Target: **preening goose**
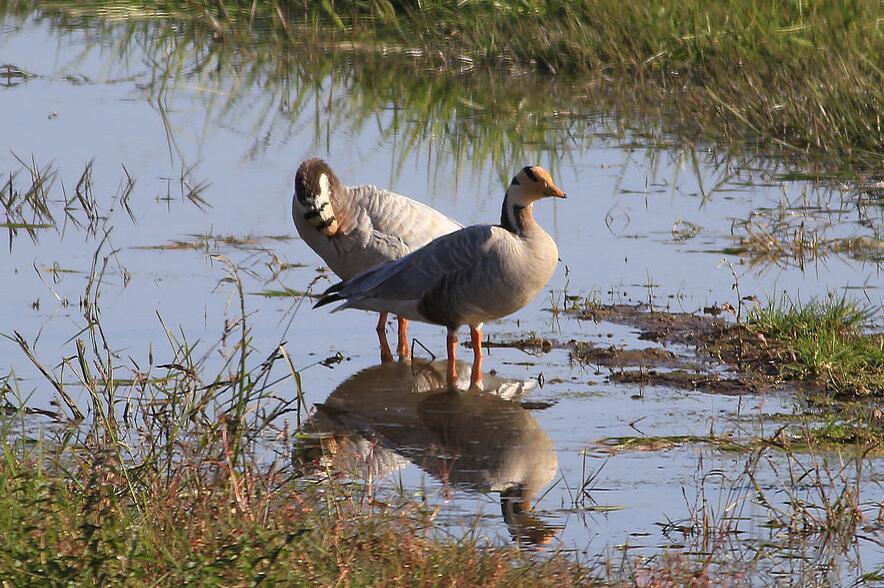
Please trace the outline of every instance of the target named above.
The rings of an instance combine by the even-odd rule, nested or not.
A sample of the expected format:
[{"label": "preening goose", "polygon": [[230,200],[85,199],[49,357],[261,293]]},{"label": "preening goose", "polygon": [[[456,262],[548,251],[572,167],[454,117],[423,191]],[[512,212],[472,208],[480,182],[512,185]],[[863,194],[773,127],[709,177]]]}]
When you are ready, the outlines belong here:
[{"label": "preening goose", "polygon": [[[437,237],[459,230],[462,225],[430,207],[405,196],[370,185],[350,187],[343,184],[325,161],[315,158],[304,161],[297,170],[295,182],[295,193],[292,203],[292,216],[299,235],[325,262],[336,275],[345,281],[381,263],[397,259],[425,245]],[[381,348],[382,361],[393,360],[384,333],[387,311],[382,309],[377,327]],[[401,359],[408,356],[406,316],[398,318],[398,353]]]},{"label": "preening goose", "polygon": [[317,302],[316,308],[342,299],[346,302],[336,309],[353,308],[396,313],[399,317],[446,326],[448,330],[447,344],[448,362],[447,374],[449,385],[453,386],[457,379],[456,360],[457,329],[467,323],[470,327],[474,360],[470,383],[475,385],[481,381],[481,323],[509,315],[526,305],[547,284],[557,266],[558,252],[555,242],[534,220],[532,208],[534,202],[545,197],[565,198],[565,193],[557,187],[547,171],[538,166],[522,168],[514,177],[504,196],[500,224],[470,226],[438,238],[421,248],[396,261],[386,263],[330,287]]}]

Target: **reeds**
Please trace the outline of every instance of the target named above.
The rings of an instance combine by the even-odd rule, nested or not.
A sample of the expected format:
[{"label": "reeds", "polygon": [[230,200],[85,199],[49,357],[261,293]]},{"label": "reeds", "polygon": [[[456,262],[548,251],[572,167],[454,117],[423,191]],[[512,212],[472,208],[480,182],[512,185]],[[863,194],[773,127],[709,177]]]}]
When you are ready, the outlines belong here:
[{"label": "reeds", "polygon": [[[118,352],[105,335],[100,309],[102,274],[115,253],[103,238],[96,249],[81,309],[87,326],[71,342],[71,353],[46,367],[22,335],[11,336],[64,401],[65,411],[34,413],[9,376],[0,382],[7,404],[0,426],[0,536],[0,574],[8,583],[139,584],[187,583],[236,585],[280,582],[297,585],[434,585],[451,581],[461,585],[549,586],[586,584],[589,570],[561,557],[535,562],[513,549],[484,549],[472,538],[441,540],[432,532],[433,510],[408,500],[382,502],[358,484],[338,482],[335,477],[305,478],[290,460],[291,418],[306,410],[297,369],[282,344],[263,356],[254,349],[239,268],[224,258],[224,284],[230,288],[235,314],[225,320],[222,338],[213,344],[194,343],[158,318],[169,340],[166,350],[149,348],[144,358]],[[44,416],[36,441],[30,434],[35,413]]]},{"label": "reeds", "polygon": [[393,37],[406,46],[418,46],[427,53],[440,52],[451,59],[464,56],[474,62],[511,63],[549,73],[632,79],[640,96],[654,96],[682,121],[692,117],[724,139],[776,144],[793,151],[812,151],[847,162],[863,162],[880,167],[884,153],[881,113],[884,108],[884,33],[879,4],[873,0],[821,3],[733,0],[715,2],[664,0],[634,3],[600,0],[579,3],[550,0],[458,3],[438,0],[420,3],[418,8],[398,2],[338,2],[333,7],[333,21],[350,25],[355,37],[367,30],[372,37]]},{"label": "reeds", "polygon": [[[35,9],[59,26],[100,26],[107,31],[125,29],[123,40],[136,37],[168,74],[195,62],[199,73],[236,65],[236,75],[244,84],[261,83],[289,117],[312,103],[311,91],[288,94],[289,83],[303,77],[303,89],[316,88],[329,77],[356,94],[355,108],[335,108],[335,115],[375,122],[375,115],[392,105],[415,116],[396,116],[384,133],[405,135],[399,144],[407,152],[429,136],[462,159],[481,160],[477,155],[518,157],[517,150],[543,139],[549,118],[572,120],[578,125],[603,113],[644,131],[665,129],[685,141],[714,141],[738,151],[792,158],[827,173],[879,175],[884,155],[880,113],[884,110],[884,37],[878,4],[873,0],[821,3],[732,0],[713,3],[665,0],[637,3],[598,0],[582,3],[547,0],[457,3],[439,0],[418,3],[352,1],[308,4],[266,1],[157,1],[146,7],[121,0],[82,3],[39,2]],[[579,127],[566,135],[572,140],[556,150],[557,159],[586,138]],[[158,19],[177,19],[176,31],[151,24]],[[31,3],[10,3],[19,13],[34,9]],[[158,76],[163,91],[172,91],[167,75]],[[197,55],[169,52],[170,43]],[[225,98],[225,109],[236,103],[236,95]]]}]

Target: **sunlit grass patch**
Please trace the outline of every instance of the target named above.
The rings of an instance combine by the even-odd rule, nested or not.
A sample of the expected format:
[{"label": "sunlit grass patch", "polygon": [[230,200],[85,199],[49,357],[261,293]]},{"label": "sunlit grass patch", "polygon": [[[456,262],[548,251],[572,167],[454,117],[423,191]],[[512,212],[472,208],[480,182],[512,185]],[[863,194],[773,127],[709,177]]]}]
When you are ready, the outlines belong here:
[{"label": "sunlit grass patch", "polygon": [[465,55],[472,62],[513,64],[551,73],[635,76],[642,95],[648,87],[680,117],[700,117],[701,124],[711,124],[724,136],[745,137],[752,135],[790,149],[819,151],[880,164],[884,149],[880,127],[884,41],[878,4],[872,0],[811,4],[740,0],[717,2],[662,0],[634,3],[603,0],[581,3],[546,0],[459,3],[440,0],[419,3],[418,7],[356,0],[324,6],[331,21],[347,35],[368,31],[374,36],[388,35],[424,49],[426,53],[441,52],[452,62]]},{"label": "sunlit grass patch", "polygon": [[779,374],[786,379],[818,381],[837,394],[854,395],[884,395],[884,333],[864,333],[863,328],[876,311],[862,308],[847,300],[812,301],[803,305],[784,300],[751,309],[747,324],[750,330],[776,340],[771,350],[777,360]]},{"label": "sunlit grass patch", "polygon": [[[432,513],[414,505],[383,504],[360,500],[351,490],[331,482],[316,485],[282,481],[283,475],[246,466],[231,467],[220,454],[217,459],[198,451],[170,472],[150,464],[141,465],[135,495],[130,492],[123,466],[94,447],[63,472],[57,464],[34,453],[23,457],[7,440],[4,444],[5,458],[0,465],[0,570],[8,583],[141,585],[147,583],[182,583],[239,585],[282,582],[291,585],[435,585],[452,582],[456,585],[552,586],[581,584],[589,579],[588,570],[559,557],[536,562],[512,549],[483,549],[471,538],[443,541],[430,537]],[[43,448],[53,455],[55,448]]]},{"label": "sunlit grass patch", "polygon": [[[649,369],[614,371],[609,377],[610,381],[725,391],[762,391],[780,387],[786,381],[808,401],[825,402],[834,395],[843,400],[884,394],[884,333],[880,333],[882,316],[880,308],[866,308],[845,298],[799,303],[785,299],[751,307],[743,319],[732,305],[706,307],[705,313],[717,315],[727,311],[735,315],[736,323],[698,313],[652,311],[647,305],[602,304],[594,300],[572,301],[566,310],[568,314],[587,320],[628,324],[641,330],[642,338],[659,342],[689,345],[701,355],[733,370],[730,374],[723,374],[694,365],[691,369],[662,369],[658,366],[689,366],[685,358],[647,355],[640,364]],[[591,363],[601,363],[598,357],[591,357]],[[576,343],[575,348],[587,347],[585,343]]]}]

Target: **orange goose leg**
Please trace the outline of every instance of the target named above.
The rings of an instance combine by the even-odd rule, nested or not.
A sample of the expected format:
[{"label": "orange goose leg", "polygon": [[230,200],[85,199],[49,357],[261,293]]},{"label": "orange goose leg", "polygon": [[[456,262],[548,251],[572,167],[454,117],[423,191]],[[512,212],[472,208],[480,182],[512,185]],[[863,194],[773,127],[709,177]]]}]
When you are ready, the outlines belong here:
[{"label": "orange goose leg", "polygon": [[474,359],[471,374],[471,387],[480,385],[482,381],[482,350],[481,345],[482,339],[481,324],[476,326],[470,325],[471,344],[474,355]]},{"label": "orange goose leg", "polygon": [[393,357],[387,341],[385,329],[388,313],[382,312],[380,314],[376,329],[380,347],[380,353],[381,363],[389,363],[393,362]]},{"label": "orange goose leg", "polygon": [[447,379],[449,388],[456,388],[457,375],[456,360],[456,348],[458,339],[456,330],[449,329],[447,337],[447,353],[448,357],[447,366]]},{"label": "orange goose leg", "polygon": [[397,317],[398,325],[398,340],[397,353],[400,360],[406,360],[410,358],[410,353],[407,334],[408,322],[406,318]]}]

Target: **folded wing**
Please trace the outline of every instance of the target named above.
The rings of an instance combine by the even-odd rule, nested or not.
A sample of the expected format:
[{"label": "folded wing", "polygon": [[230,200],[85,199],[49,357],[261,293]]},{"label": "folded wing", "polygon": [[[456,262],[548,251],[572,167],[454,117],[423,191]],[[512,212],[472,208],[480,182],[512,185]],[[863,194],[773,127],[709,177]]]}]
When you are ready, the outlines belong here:
[{"label": "folded wing", "polygon": [[439,237],[423,247],[398,260],[386,263],[364,272],[351,279],[332,286],[317,303],[317,307],[339,300],[348,301],[339,308],[358,308],[373,310],[403,312],[421,320],[446,325],[457,324],[459,318],[472,306],[471,293],[481,280],[493,279],[493,268],[499,264],[495,240],[502,238],[491,225],[476,225]]},{"label": "folded wing", "polygon": [[[349,247],[358,247],[375,251],[381,256],[387,259],[397,259],[425,245],[437,237],[461,229],[462,225],[429,206],[397,193],[372,186],[358,186],[350,189],[354,213],[351,235],[356,239],[349,243]],[[344,227],[345,232],[351,227]]]}]

